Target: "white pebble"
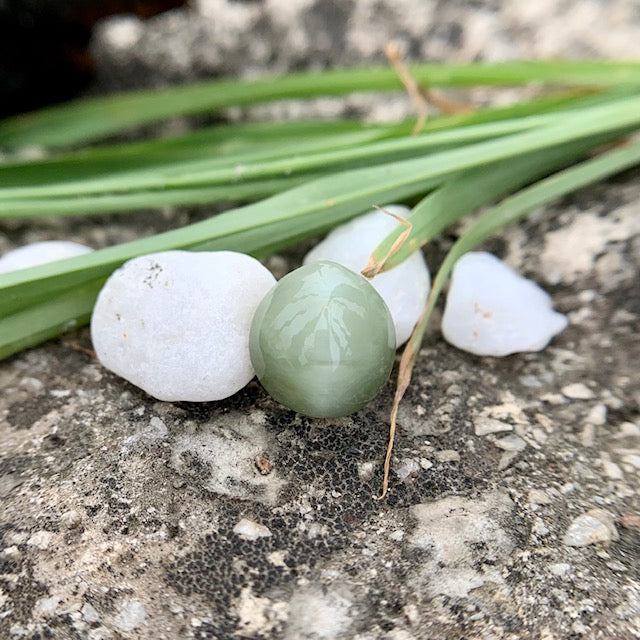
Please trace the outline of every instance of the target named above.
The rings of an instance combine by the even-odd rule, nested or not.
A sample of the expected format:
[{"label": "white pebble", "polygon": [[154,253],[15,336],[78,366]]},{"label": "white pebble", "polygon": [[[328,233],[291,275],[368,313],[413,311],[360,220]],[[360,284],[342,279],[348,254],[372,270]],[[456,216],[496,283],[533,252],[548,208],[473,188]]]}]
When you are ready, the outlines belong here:
[{"label": "white pebble", "polygon": [[241,538],[247,540],[254,540],[265,537],[269,537],[272,535],[270,530],[265,526],[259,523],[257,523],[247,518],[243,518],[233,527],[233,532]]},{"label": "white pebble", "polygon": [[85,603],[81,609],[81,613],[84,620],[90,624],[100,621],[100,616],[96,609],[89,603]]},{"label": "white pebble", "polygon": [[0,273],[3,273],[35,266],[42,264],[86,254],[92,251],[92,249],[83,245],[77,243],[66,241],[46,241],[40,242],[32,243],[11,251],[0,257]]},{"label": "white pebble", "polygon": [[233,252],[203,252],[169,251],[139,257],[127,262],[108,279],[98,297],[91,320],[91,332],[94,348],[101,363],[107,368],[141,388],[160,401],[211,401],[226,398],[244,387],[254,375],[248,347],[250,325],[256,307],[275,282],[270,272],[251,256]]},{"label": "white pebble", "polygon": [[537,284],[519,275],[495,256],[484,252],[473,252],[465,254],[455,265],[442,322],[442,331],[446,340],[458,348],[478,355],[503,356],[519,352],[538,351],[545,347],[552,338],[567,326],[567,317],[552,310],[551,298]]},{"label": "white pebble", "polygon": [[478,416],[473,419],[474,425],[474,431],[477,436],[483,436],[488,434],[514,430],[513,429],[513,425],[500,421],[496,419],[483,416]]},{"label": "white pebble", "polygon": [[495,441],[494,445],[505,451],[512,452],[518,452],[523,451],[526,447],[526,443],[523,439],[518,436],[514,434],[509,435]]},{"label": "white pebble", "polygon": [[608,477],[612,480],[618,481],[623,479],[624,475],[622,470],[619,465],[612,461],[607,459],[601,459],[603,470]]},{"label": "white pebble", "polygon": [[132,631],[144,623],[147,615],[145,606],[141,601],[134,599],[129,599],[124,601],[120,610],[114,621],[114,625],[120,630],[126,632]]},{"label": "white pebble", "polygon": [[528,498],[528,502],[533,505],[547,505],[552,503],[552,500],[548,493],[544,490],[534,488],[529,491]]},{"label": "white pebble", "polygon": [[438,461],[446,463],[447,462],[460,462],[460,455],[457,451],[453,450],[442,450],[437,452],[436,452],[435,456]]},{"label": "white pebble", "polygon": [[579,547],[600,542],[606,542],[618,540],[618,533],[612,516],[607,511],[600,509],[593,509],[573,520],[566,533],[563,541],[566,546],[572,546]]},{"label": "white pebble", "polygon": [[572,383],[565,386],[561,389],[563,395],[570,399],[583,400],[593,399],[595,396],[594,392],[583,383]]},{"label": "white pebble", "polygon": [[[396,331],[396,347],[407,341],[425,305],[430,286],[430,275],[422,253],[416,250],[407,260],[390,270],[374,277],[371,282],[386,303],[391,313]],[[359,273],[366,265],[372,252],[381,241],[399,225],[398,221],[381,211],[376,209],[334,229],[330,234],[304,257],[304,264],[322,260],[331,260]],[[406,207],[399,205],[387,205],[383,208],[405,218],[411,211]]]},{"label": "white pebble", "polygon": [[34,547],[41,550],[45,550],[48,549],[55,535],[45,530],[39,530],[32,534],[27,541],[27,545]]},{"label": "white pebble", "polygon": [[62,514],[60,518],[60,522],[61,526],[67,529],[73,529],[77,527],[81,522],[82,518],[79,512],[75,510],[68,510]]},{"label": "white pebble", "polygon": [[398,477],[402,482],[410,476],[414,476],[418,474],[420,470],[420,466],[418,462],[414,459],[410,458],[406,458],[401,461],[401,463],[395,470]]}]

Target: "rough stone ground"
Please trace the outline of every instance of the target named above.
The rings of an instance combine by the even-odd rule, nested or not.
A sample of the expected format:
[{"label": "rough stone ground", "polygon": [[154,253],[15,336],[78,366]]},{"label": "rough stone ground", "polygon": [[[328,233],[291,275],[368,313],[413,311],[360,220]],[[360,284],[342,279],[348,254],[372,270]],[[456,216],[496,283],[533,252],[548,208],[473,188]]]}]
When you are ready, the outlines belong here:
[{"label": "rough stone ground", "polygon": [[[640,340],[640,173],[633,171],[555,204],[486,245],[552,292],[557,308],[570,315],[570,327],[543,352],[496,359],[473,357],[446,345],[435,328],[427,337],[402,409],[389,499],[376,502],[392,384],[361,413],[339,420],[309,420],[275,405],[254,382],[228,401],[201,405],[159,403],[105,371],[68,341],[90,347],[86,330],[0,363],[0,638],[355,638],[359,640],[640,638],[640,482]],[[126,60],[136,84],[175,80],[206,73],[357,62],[379,57],[379,46],[389,35],[403,37],[415,57],[461,59],[553,55],[640,55],[640,3],[631,1],[495,2],[234,2],[201,0],[192,12],[176,11],[115,35],[106,25],[95,46],[103,51],[103,83],[116,76],[114,65]],[[0,251],[33,240],[64,237],[102,246],[207,215],[203,210],[64,222],[13,223],[0,229]],[[453,237],[447,236],[426,251],[434,269]],[[295,266],[299,252],[270,260],[276,271]]]}]

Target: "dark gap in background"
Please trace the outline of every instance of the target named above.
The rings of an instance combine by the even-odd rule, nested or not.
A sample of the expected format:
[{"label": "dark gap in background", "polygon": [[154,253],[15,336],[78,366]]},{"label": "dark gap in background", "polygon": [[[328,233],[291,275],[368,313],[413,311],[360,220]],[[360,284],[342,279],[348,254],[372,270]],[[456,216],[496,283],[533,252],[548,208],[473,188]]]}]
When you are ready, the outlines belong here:
[{"label": "dark gap in background", "polygon": [[127,13],[146,18],[185,4],[183,0],[25,0],[0,0],[0,118],[35,109],[76,97],[89,86],[93,78],[93,62],[89,53],[88,46],[94,24],[100,19],[113,14]]}]

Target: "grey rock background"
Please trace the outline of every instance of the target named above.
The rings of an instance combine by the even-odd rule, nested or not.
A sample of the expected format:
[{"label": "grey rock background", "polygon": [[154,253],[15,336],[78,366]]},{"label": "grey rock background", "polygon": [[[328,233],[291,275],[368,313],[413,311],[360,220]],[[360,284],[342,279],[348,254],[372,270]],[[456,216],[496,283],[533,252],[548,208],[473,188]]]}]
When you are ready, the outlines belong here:
[{"label": "grey rock background", "polygon": [[[426,339],[402,409],[389,499],[376,502],[393,383],[361,413],[339,420],[308,420],[278,406],[254,383],[228,401],[201,405],[158,403],[107,372],[74,346],[90,347],[86,330],[0,363],[0,638],[253,638],[393,640],[457,638],[507,639],[640,638],[640,482],[640,341],[640,190],[637,170],[540,211],[486,246],[552,291],[557,308],[570,315],[571,325],[545,352],[495,359],[474,357],[447,346],[434,328]],[[640,3],[636,1],[470,2],[267,0],[263,2],[202,0],[143,23],[127,18],[109,19],[95,34],[94,49],[100,57],[101,89],[179,82],[201,76],[382,61],[381,48],[390,37],[403,41],[411,58],[460,60],[552,56],[640,56]],[[0,229],[0,252],[29,241],[63,237],[101,247],[211,214],[210,210],[166,212],[69,222],[54,220],[7,224]],[[366,97],[323,103],[318,110],[376,115],[379,106]],[[433,270],[452,239],[447,236],[426,251]],[[299,252],[273,257],[269,265],[281,271],[297,264]],[[381,117],[408,111],[401,97],[385,105]],[[295,107],[273,107],[257,113],[265,118],[288,114]]]}]

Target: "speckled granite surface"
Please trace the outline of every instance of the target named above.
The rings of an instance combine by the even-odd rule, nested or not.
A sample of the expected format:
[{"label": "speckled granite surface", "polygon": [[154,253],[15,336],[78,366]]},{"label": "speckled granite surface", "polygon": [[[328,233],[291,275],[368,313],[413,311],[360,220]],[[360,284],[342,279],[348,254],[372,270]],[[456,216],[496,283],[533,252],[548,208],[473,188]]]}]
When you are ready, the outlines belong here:
[{"label": "speckled granite surface", "polygon": [[[392,640],[463,638],[501,639],[640,638],[640,475],[640,340],[640,173],[633,171],[555,204],[486,245],[551,291],[557,308],[570,315],[570,326],[545,352],[498,359],[473,357],[445,344],[435,327],[426,338],[402,409],[389,499],[376,502],[392,385],[362,412],[340,420],[308,420],[276,406],[254,382],[228,401],[201,405],[158,403],[107,372],[66,340],[53,342],[0,363],[0,638],[256,638]],[[190,11],[177,11],[142,24],[106,23],[94,42],[102,62],[102,87],[160,84],[210,73],[257,71],[381,60],[380,48],[388,37],[402,38],[415,58],[455,59],[590,55],[640,57],[640,2],[513,2],[359,2],[202,0]],[[186,222],[207,212],[165,212],[140,216],[5,224],[0,227],[0,252],[28,241],[62,237],[102,246]],[[426,250],[427,259],[434,269],[451,240],[447,237]],[[280,272],[300,261],[296,252],[268,263]],[[69,338],[89,348],[87,331]],[[367,98],[359,98],[358,107],[367,113]]]}]

